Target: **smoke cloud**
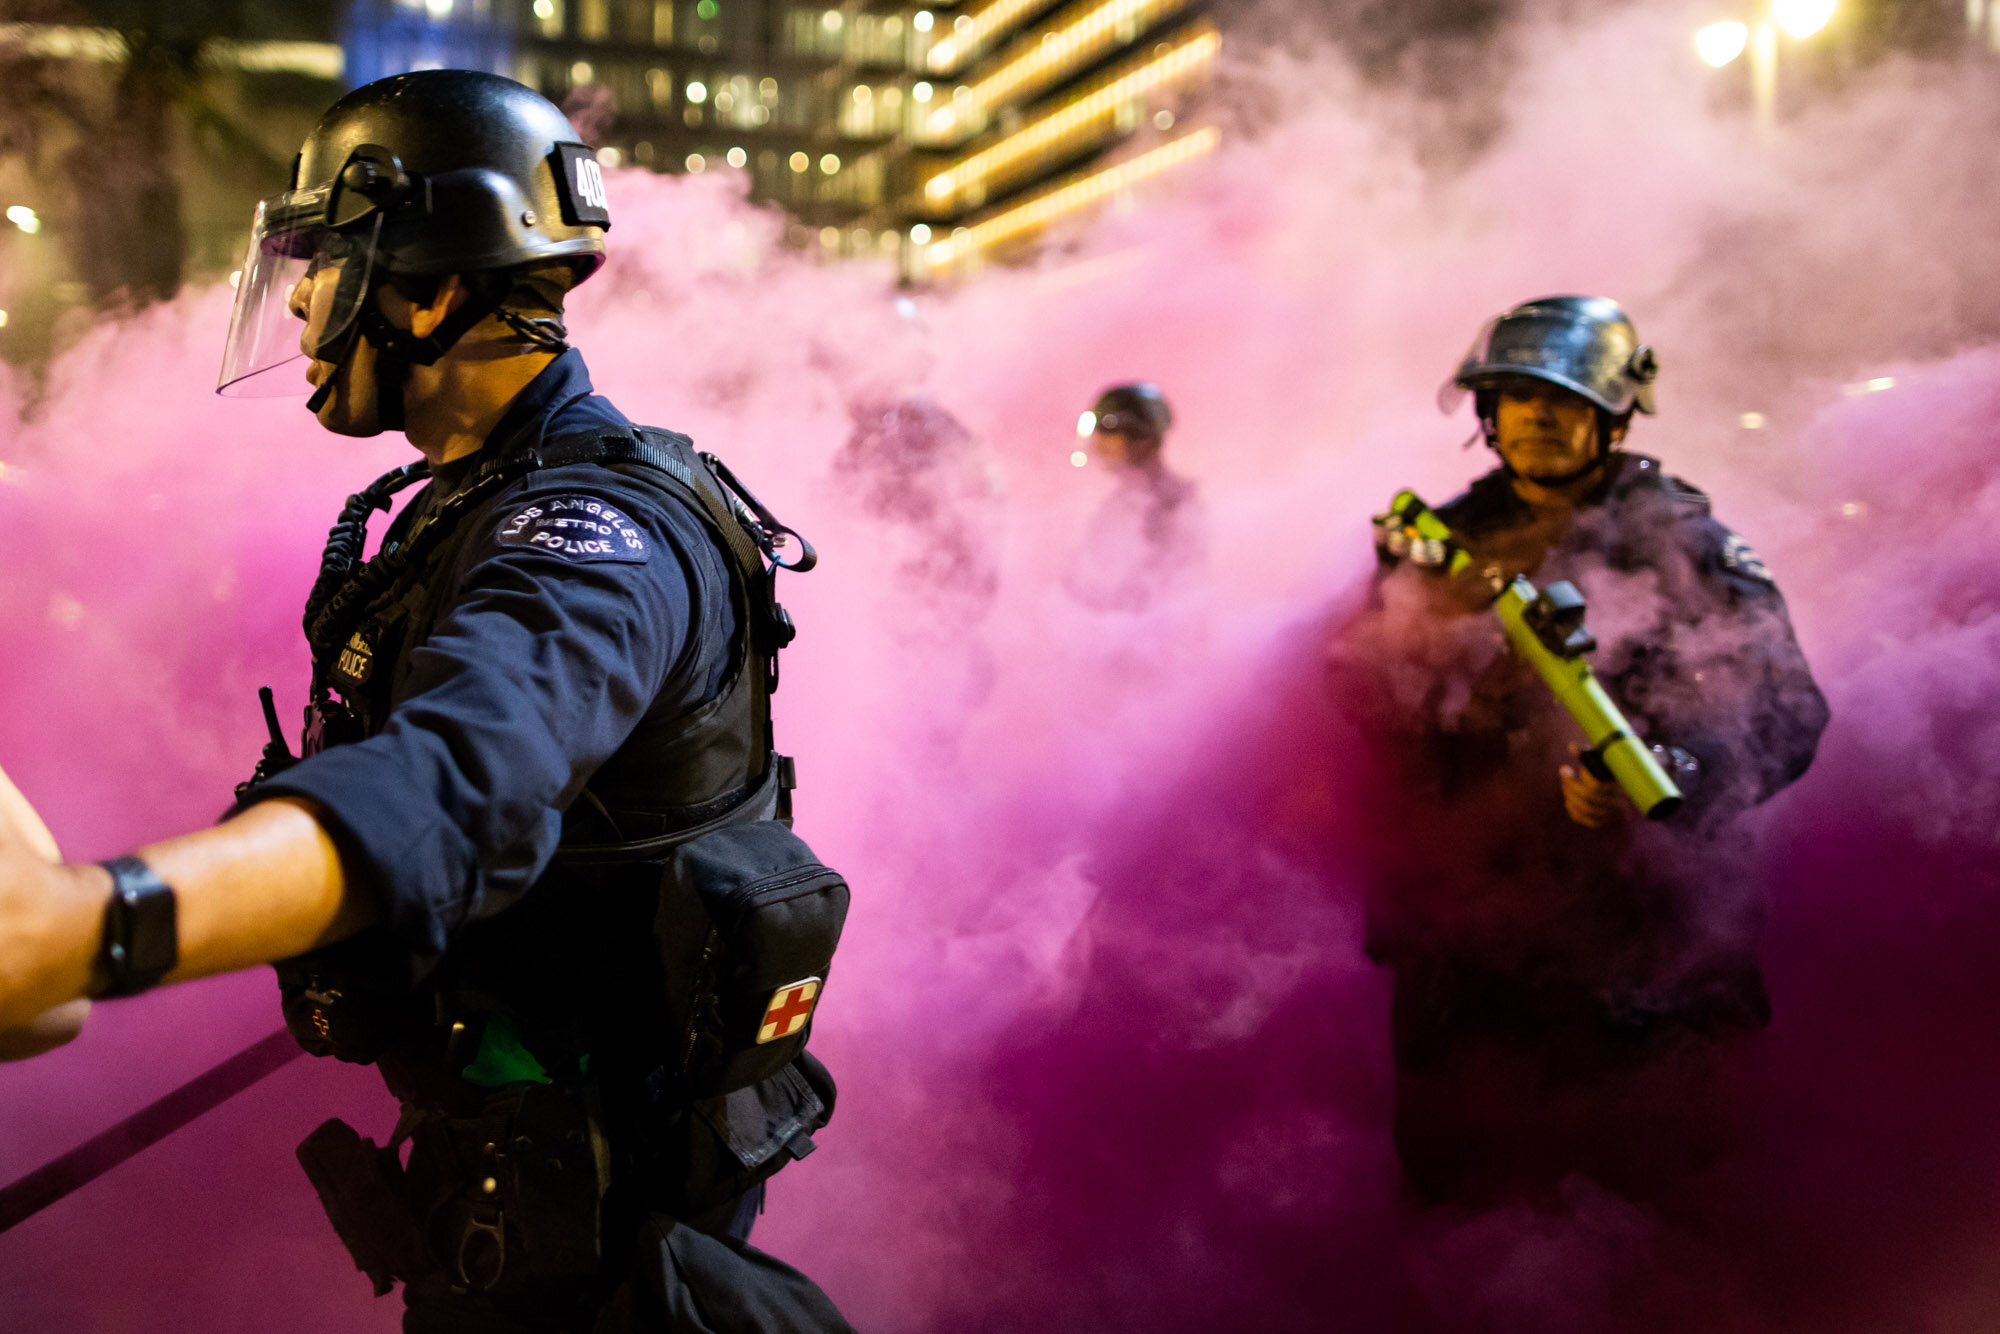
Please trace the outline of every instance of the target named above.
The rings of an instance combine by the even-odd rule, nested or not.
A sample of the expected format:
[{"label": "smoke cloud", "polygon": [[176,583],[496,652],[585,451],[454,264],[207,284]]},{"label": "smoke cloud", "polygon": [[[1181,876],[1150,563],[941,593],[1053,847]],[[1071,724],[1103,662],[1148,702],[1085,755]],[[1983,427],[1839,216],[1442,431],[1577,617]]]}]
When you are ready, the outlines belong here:
[{"label": "smoke cloud", "polygon": [[[822,1153],[777,1178],[757,1242],[813,1273],[865,1330],[1849,1331],[1990,1329],[2000,1312],[2000,1065],[2000,847],[2000,476],[1989,441],[2000,398],[2000,271],[1988,259],[2000,93],[1985,67],[1889,62],[1763,139],[1713,104],[1681,13],[1620,8],[1603,17],[1511,29],[1486,135],[1447,164],[1410,127],[1437,95],[1364,75],[1341,56],[1273,57],[1231,72],[1263,99],[1222,151],[1147,203],[1059,233],[1039,265],[899,298],[882,270],[816,267],[779,247],[782,220],[739,203],[734,179],[614,173],[613,264],[575,297],[572,326],[601,388],[632,417],[691,432],[821,549],[821,569],[781,589],[802,629],[777,702],[780,743],[801,758],[800,829],[855,884],[855,910],[814,1041],[844,1086]],[[1638,1207],[1576,1180],[1561,1209],[1420,1213],[1402,1201],[1390,1146],[1386,982],[1360,955],[1370,767],[1322,675],[1327,636],[1357,609],[1372,562],[1369,516],[1403,485],[1442,499],[1486,465],[1431,399],[1481,320],[1526,297],[1563,290],[1618,296],[1662,355],[1661,410],[1630,441],[1705,489],[1776,572],[1835,718],[1813,770],[1756,817],[1775,1020],[1724,1072],[1730,1153],[1657,1206]],[[254,688],[270,682],[292,718],[306,679],[296,614],[340,499],[408,451],[324,437],[293,401],[221,401],[208,393],[231,294],[221,288],[90,331],[35,394],[16,382],[0,407],[0,758],[74,857],[100,857],[214,817],[262,744]],[[327,1114],[383,1136],[395,1110],[367,1072],[303,1061],[0,1240],[0,1306],[20,1328],[394,1330],[399,1314],[349,1269],[289,1150]],[[0,1178],[27,1171],[277,1023],[269,977],[250,974],[103,1007],[71,1049],[0,1072]],[[1205,547],[1140,607],[1087,607],[1066,589],[1110,481],[1070,462],[1077,413],[1109,382],[1157,380],[1181,422],[1168,453],[1199,489]],[[864,428],[916,395],[963,428],[886,446]]]}]

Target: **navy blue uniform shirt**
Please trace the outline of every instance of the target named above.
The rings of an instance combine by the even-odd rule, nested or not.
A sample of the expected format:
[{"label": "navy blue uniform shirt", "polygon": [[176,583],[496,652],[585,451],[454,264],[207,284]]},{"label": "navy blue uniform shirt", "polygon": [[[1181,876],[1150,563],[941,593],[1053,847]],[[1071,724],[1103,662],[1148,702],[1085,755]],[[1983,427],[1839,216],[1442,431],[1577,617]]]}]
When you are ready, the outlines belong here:
[{"label": "navy blue uniform shirt", "polygon": [[[459,929],[513,905],[541,877],[560,838],[563,811],[647,717],[681,713],[715,695],[728,674],[734,617],[726,558],[696,516],[609,466],[580,464],[537,471],[506,487],[461,520],[466,539],[433,578],[443,582],[430,630],[400,656],[385,725],[373,737],[308,758],[258,787],[251,800],[291,795],[314,803],[341,851],[346,872],[379,899],[386,932],[419,973],[440,956]],[[522,391],[479,452],[439,468],[408,514],[452,495],[485,459],[557,437],[630,426],[626,418],[593,391],[581,355],[570,349]],[[391,532],[407,531],[407,514]]]}]

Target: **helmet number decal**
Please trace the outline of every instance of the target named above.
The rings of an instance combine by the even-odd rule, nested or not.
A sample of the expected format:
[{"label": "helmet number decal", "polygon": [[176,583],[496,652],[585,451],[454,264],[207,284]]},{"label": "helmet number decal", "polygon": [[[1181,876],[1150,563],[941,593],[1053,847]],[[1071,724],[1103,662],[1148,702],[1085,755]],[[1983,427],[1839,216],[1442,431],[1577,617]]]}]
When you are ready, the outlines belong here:
[{"label": "helmet number decal", "polygon": [[610,225],[607,196],[601,167],[593,150],[587,145],[575,143],[557,144],[550,160],[564,222],[573,226],[596,226],[608,229]]}]

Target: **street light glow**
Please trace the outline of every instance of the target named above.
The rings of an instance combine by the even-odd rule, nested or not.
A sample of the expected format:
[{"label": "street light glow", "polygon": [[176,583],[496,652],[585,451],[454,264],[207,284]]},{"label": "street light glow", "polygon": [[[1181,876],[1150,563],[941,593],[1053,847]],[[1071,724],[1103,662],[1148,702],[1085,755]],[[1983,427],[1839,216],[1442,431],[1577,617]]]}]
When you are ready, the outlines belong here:
[{"label": "street light glow", "polygon": [[1695,39],[1697,51],[1703,61],[1712,67],[1721,68],[1738,58],[1746,48],[1749,35],[1748,26],[1740,22],[1727,21],[1711,24],[1699,30]]},{"label": "street light glow", "polygon": [[1793,38],[1807,38],[1818,32],[1829,23],[1836,9],[1836,0],[1775,0],[1773,15],[1780,27]]},{"label": "street light glow", "polygon": [[33,209],[24,205],[15,205],[7,208],[5,212],[5,218],[23,232],[31,235],[40,231],[41,221]]}]

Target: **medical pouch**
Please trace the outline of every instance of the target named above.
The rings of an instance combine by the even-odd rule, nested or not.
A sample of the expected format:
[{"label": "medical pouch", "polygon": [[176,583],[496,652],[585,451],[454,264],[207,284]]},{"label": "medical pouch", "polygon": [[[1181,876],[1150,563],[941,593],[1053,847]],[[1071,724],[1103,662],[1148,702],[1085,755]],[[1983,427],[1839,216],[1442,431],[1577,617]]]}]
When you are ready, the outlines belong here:
[{"label": "medical pouch", "polygon": [[681,1098],[716,1098],[773,1077],[803,1051],[849,905],[849,888],[783,821],[763,820],[718,827],[674,848],[663,878],[655,932],[668,984],[668,1071]]}]

